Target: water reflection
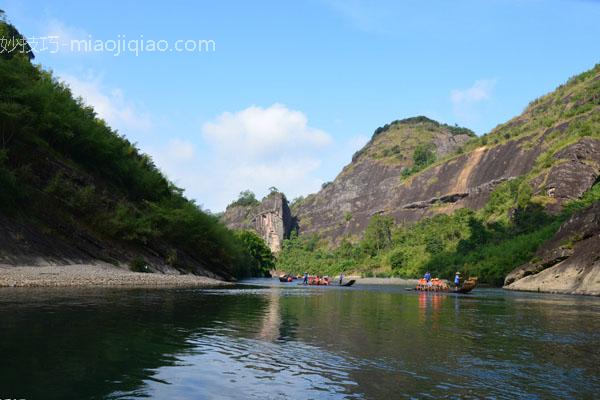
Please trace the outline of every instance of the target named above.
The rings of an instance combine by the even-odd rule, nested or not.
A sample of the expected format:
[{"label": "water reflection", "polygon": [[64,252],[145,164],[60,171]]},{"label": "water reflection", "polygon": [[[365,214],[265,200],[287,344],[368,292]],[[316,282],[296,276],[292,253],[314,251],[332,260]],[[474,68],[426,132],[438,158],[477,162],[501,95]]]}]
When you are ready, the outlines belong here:
[{"label": "water reflection", "polygon": [[593,398],[599,390],[600,299],[508,293],[484,289],[470,296],[407,292],[398,287],[304,288],[276,284],[270,287],[244,287],[222,290],[104,290],[93,291],[3,290],[0,297],[0,350],[8,362],[0,364],[0,395],[5,397],[44,398],[219,398],[422,398],[426,397],[561,398]]},{"label": "water reflection", "polygon": [[280,313],[280,301],[281,292],[278,287],[274,287],[270,292],[268,299],[269,304],[262,318],[262,324],[257,336],[260,339],[267,341],[272,342],[278,339],[280,335],[281,316]]}]

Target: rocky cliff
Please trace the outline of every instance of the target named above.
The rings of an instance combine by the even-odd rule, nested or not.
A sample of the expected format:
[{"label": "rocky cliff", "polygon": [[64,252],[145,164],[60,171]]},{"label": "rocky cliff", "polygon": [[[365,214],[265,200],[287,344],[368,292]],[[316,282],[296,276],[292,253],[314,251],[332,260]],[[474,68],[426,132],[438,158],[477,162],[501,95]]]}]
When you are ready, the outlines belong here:
[{"label": "rocky cliff", "polygon": [[537,291],[558,293],[600,295],[600,202],[592,206],[574,214],[566,221],[562,225],[556,234],[538,250],[535,256],[530,262],[515,269],[506,277],[505,288],[511,290]]},{"label": "rocky cliff", "polygon": [[284,239],[288,238],[293,226],[293,221],[286,197],[281,193],[275,192],[264,198],[260,204],[255,205],[241,206],[235,205],[228,207],[221,219],[230,229],[248,229],[257,232],[265,241],[273,253],[278,253],[281,249],[282,244]]},{"label": "rocky cliff", "polygon": [[[408,193],[398,193],[398,188],[407,185],[403,181],[403,173],[415,165],[414,154],[418,146],[428,146],[438,159],[446,156],[457,150],[475,135],[465,128],[451,127],[423,117],[416,117],[394,122],[377,130],[368,144],[354,155],[351,163],[345,167],[335,180],[316,194],[308,196],[294,211],[299,221],[300,233],[317,233],[332,239],[360,234],[365,228],[372,216],[379,213],[389,213],[396,211],[394,202],[400,197],[405,199]],[[414,193],[407,202],[430,198],[426,194]],[[419,217],[415,215],[413,221]]]},{"label": "rocky cliff", "polygon": [[[360,236],[373,215],[382,214],[393,216],[397,223],[412,223],[426,217],[441,213],[450,213],[459,208],[466,207],[477,210],[485,206],[491,193],[499,183],[519,177],[526,178],[522,191],[531,192],[531,201],[542,204],[549,213],[559,213],[565,201],[578,198],[596,181],[600,173],[600,65],[573,78],[553,92],[532,102],[521,115],[499,126],[483,137],[472,139],[466,130],[451,127],[420,117],[395,122],[376,131],[371,141],[358,152],[333,182],[314,195],[309,196],[293,210],[301,234],[316,233],[335,244],[342,238]],[[417,145],[428,145],[435,150],[438,162],[408,177],[402,172],[414,165],[413,152]]]}]

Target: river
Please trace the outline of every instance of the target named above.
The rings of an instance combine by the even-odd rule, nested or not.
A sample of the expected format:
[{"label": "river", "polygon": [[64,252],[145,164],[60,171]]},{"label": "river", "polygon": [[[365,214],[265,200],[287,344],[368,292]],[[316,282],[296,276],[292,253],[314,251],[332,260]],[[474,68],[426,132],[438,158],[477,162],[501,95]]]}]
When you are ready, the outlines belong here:
[{"label": "river", "polygon": [[600,392],[600,298],[508,292],[497,289],[477,289],[470,295],[416,293],[399,286],[305,287],[268,280],[255,280],[231,289],[0,289],[0,355],[0,398],[45,399],[309,399],[484,398],[509,399],[596,398]]}]

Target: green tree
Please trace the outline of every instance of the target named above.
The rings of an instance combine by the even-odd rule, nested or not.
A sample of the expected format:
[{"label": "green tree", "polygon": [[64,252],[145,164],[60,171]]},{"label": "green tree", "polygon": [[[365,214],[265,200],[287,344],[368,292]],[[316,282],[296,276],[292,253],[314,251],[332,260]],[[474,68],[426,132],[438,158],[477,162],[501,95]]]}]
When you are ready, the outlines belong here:
[{"label": "green tree", "polygon": [[418,169],[422,169],[427,166],[435,162],[436,157],[435,153],[433,149],[433,145],[429,144],[419,144],[415,149],[413,155],[414,166]]},{"label": "green tree", "polygon": [[394,222],[393,218],[389,216],[378,215],[372,217],[366,229],[362,243],[363,247],[368,254],[375,255],[384,249],[388,248],[392,241],[392,229]]},{"label": "green tree", "polygon": [[241,206],[252,206],[260,204],[260,203],[256,198],[255,194],[251,191],[249,190],[245,190],[241,192],[240,193],[237,200],[231,203],[228,207]]},{"label": "green tree", "polygon": [[274,269],[275,263],[275,259],[271,251],[262,238],[261,238],[254,232],[246,230],[236,231],[236,236],[242,245],[247,257],[247,261],[251,266],[248,270],[248,274],[251,276],[268,276],[270,270]]}]

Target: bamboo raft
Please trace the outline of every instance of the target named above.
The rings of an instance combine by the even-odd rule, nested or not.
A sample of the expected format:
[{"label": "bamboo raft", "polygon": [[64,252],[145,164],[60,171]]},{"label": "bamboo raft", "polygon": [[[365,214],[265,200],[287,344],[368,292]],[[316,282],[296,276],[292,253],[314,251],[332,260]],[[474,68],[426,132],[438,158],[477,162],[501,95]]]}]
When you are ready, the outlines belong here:
[{"label": "bamboo raft", "polygon": [[447,281],[437,278],[431,279],[429,283],[424,279],[420,279],[417,285],[414,290],[420,291],[431,292],[447,292],[464,293],[468,293],[476,287],[478,278],[476,277],[470,277],[464,281],[460,287],[451,287]]}]

